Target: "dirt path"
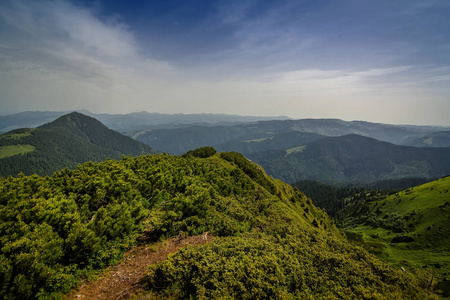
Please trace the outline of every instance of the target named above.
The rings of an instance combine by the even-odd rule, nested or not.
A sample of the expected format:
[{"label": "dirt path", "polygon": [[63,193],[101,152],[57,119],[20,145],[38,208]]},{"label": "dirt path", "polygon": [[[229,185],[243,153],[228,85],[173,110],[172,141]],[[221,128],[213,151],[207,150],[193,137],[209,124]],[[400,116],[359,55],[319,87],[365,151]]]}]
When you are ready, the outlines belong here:
[{"label": "dirt path", "polygon": [[160,262],[166,259],[168,255],[187,245],[200,245],[213,240],[212,236],[203,234],[198,236],[189,237],[182,239],[175,238],[154,244],[137,246],[125,253],[121,263],[117,265],[109,267],[96,281],[85,283],[78,289],[71,292],[64,298],[65,300],[72,299],[127,299],[143,291],[145,287],[145,281],[148,265],[155,264]]}]

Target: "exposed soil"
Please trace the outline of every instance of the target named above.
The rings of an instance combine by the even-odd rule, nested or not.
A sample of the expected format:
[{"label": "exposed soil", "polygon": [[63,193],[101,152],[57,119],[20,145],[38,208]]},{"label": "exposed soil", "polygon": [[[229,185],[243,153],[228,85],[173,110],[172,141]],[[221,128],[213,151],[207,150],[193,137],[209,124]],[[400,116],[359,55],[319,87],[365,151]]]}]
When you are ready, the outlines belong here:
[{"label": "exposed soil", "polygon": [[103,273],[99,277],[96,281],[87,282],[82,285],[76,290],[74,290],[64,297],[65,300],[72,299],[128,299],[144,291],[146,286],[146,280],[147,268],[149,265],[156,264],[166,259],[168,255],[175,252],[179,249],[188,245],[201,245],[212,240],[214,236],[203,234],[202,235],[183,238],[175,238],[161,242],[136,246],[127,252],[119,264],[110,267]]}]

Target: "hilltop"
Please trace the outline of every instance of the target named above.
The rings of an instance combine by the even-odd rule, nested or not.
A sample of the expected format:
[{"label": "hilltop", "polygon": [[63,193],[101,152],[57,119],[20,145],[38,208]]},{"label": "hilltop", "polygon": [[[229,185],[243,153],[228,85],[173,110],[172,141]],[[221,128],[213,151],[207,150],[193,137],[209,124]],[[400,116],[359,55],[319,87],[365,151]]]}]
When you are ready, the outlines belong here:
[{"label": "hilltop", "polygon": [[184,237],[202,234],[214,236],[213,241],[206,244],[183,248],[156,265],[149,265],[145,294],[166,298],[382,298],[421,299],[434,296],[430,292],[430,275],[420,271],[394,269],[345,239],[325,212],[315,207],[310,200],[299,191],[284,183],[267,176],[263,169],[236,152],[215,153],[214,148],[203,148],[192,151],[181,157],[164,154],[129,157],[97,163],[90,162],[80,165],[74,170],[65,169],[50,176],[23,176],[0,179],[0,264],[0,297],[9,298],[59,297],[100,269],[118,261],[124,253],[140,240],[151,248],[155,241],[164,241],[172,237]]},{"label": "hilltop", "polygon": [[19,129],[0,135],[0,176],[16,175],[21,172],[27,175],[35,174],[42,175],[49,175],[58,170],[65,168],[75,168],[78,164],[88,161],[102,161],[108,158],[115,159],[120,158],[124,155],[130,155],[134,156],[143,154],[156,153],[154,149],[108,128],[97,120],[79,113],[75,112],[60,117],[52,122],[33,129]]}]

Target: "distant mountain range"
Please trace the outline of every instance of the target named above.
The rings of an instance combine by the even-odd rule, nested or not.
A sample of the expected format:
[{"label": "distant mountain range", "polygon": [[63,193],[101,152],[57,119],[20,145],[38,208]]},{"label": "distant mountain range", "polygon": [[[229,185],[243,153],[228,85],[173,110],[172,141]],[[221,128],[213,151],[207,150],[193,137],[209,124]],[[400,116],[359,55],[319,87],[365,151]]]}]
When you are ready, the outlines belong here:
[{"label": "distant mountain range", "polygon": [[[188,124],[217,125],[233,125],[243,123],[265,120],[285,120],[290,118],[285,116],[273,117],[244,116],[224,114],[162,114],[158,113],[140,112],[125,114],[98,114],[92,113],[86,110],[79,110],[80,113],[95,118],[111,129],[125,131],[131,130],[146,129],[153,126],[164,125],[164,128],[177,127]],[[54,120],[59,117],[70,113],[70,111],[61,111],[57,112],[47,111],[28,111],[4,116],[0,116],[0,133],[20,128],[34,128]]]},{"label": "distant mountain range", "polygon": [[143,154],[156,153],[156,150],[117,132],[109,129],[96,119],[75,112],[63,116],[51,122],[34,129],[19,129],[0,135],[0,176],[17,175],[20,171],[27,175],[35,173],[39,175],[49,175],[56,171],[66,167],[73,168],[86,161],[103,161],[108,158],[117,159],[125,155],[137,156]]},{"label": "distant mountain range", "polygon": [[354,134],[373,138],[379,140],[401,145],[417,144],[416,140],[441,131],[450,130],[450,127],[416,126],[409,126],[393,125],[356,121],[348,122],[336,119],[303,119],[299,120],[284,120],[262,121],[231,126],[192,126],[180,128],[160,129],[150,129],[128,133],[134,138],[162,151],[174,154],[181,154],[198,147],[212,146],[221,151],[230,151],[238,149],[244,154],[267,150],[282,149],[286,150],[293,147],[302,145],[308,142],[329,136],[340,136]]}]

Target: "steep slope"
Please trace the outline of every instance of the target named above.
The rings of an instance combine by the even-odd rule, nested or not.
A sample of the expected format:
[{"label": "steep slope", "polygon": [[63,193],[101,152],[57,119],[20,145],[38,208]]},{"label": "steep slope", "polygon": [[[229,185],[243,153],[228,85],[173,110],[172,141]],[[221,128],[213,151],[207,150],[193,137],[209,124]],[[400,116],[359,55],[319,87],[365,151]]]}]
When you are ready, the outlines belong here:
[{"label": "steep slope", "polygon": [[177,236],[181,237],[208,233],[215,236],[213,243],[182,249],[162,263],[150,267],[148,278],[148,293],[162,297],[183,298],[269,298],[388,298],[422,299],[431,295],[427,289],[430,278],[427,274],[417,275],[415,271],[404,272],[389,267],[365,251],[347,242],[324,212],[312,205],[311,201],[298,191],[286,184],[268,177],[262,169],[237,153],[218,153],[204,159],[195,156],[210,151],[195,151],[182,158],[165,154],[123,158],[119,161],[111,160],[100,163],[85,163],[72,170],[66,169],[49,177],[36,176],[0,179],[0,283],[0,297],[25,299],[37,297],[55,297],[77,285],[80,276],[92,274],[92,270],[102,268],[118,260],[124,252],[132,246],[138,237],[149,242]]},{"label": "steep slope", "polygon": [[[410,265],[420,268],[432,268],[446,276],[450,273],[450,228],[447,223],[450,218],[450,177],[447,177],[399,192],[393,195],[375,198],[366,201],[362,200],[351,203],[340,212],[341,226],[368,249],[372,247],[378,249],[376,254],[385,260],[402,265]],[[450,286],[447,281],[447,295],[450,296]]]},{"label": "steep slope", "polygon": [[63,116],[52,122],[34,129],[20,129],[9,132],[0,136],[0,176],[16,175],[20,172],[27,174],[49,175],[56,171],[66,167],[72,168],[81,163],[88,161],[100,161],[110,158],[119,158],[123,155],[130,155],[134,156],[149,153],[157,153],[154,149],[119,133],[109,129],[98,121],[82,114],[74,112]]},{"label": "steep slope", "polygon": [[306,179],[316,180],[332,184],[343,184],[347,183],[364,184],[371,184],[380,180],[412,177],[423,178],[437,178],[450,174],[450,148],[419,148],[396,145],[357,135],[349,135],[340,137],[329,137],[289,151],[277,151],[257,153],[248,156],[253,160],[264,167],[268,173],[287,182],[293,182]]}]

